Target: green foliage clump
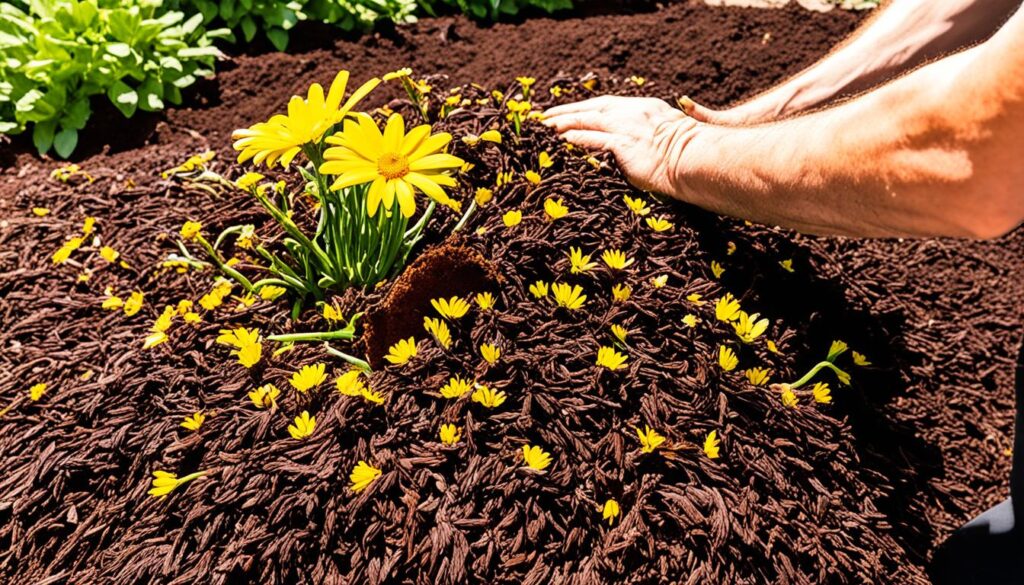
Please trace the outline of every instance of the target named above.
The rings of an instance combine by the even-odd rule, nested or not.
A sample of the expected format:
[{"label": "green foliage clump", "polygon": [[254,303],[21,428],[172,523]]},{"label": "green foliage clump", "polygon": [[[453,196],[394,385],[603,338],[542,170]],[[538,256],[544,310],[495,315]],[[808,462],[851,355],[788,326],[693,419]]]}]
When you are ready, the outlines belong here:
[{"label": "green foliage clump", "polygon": [[278,50],[286,50],[289,38],[289,31],[298,23],[304,21],[322,22],[336,26],[344,30],[368,30],[379,20],[385,19],[397,22],[410,22],[415,20],[413,15],[417,8],[417,0],[291,0],[287,1],[269,0],[175,0],[178,9],[188,12],[201,12],[206,25],[217,24],[231,29],[233,40],[251,41],[261,30]]},{"label": "green foliage clump", "polygon": [[438,6],[446,6],[476,18],[483,19],[497,20],[505,16],[513,16],[526,8],[538,8],[549,13],[572,8],[573,0],[419,0],[419,2],[428,13],[435,14]]},{"label": "green foliage clump", "polygon": [[41,154],[53,149],[62,157],[70,156],[77,144],[79,131],[84,128],[92,112],[90,97],[103,93],[128,118],[138,110],[153,111],[162,109],[166,103],[178,104],[181,100],[181,89],[193,84],[197,78],[212,75],[214,60],[221,53],[211,44],[218,31],[204,31],[201,15],[186,19],[183,12],[163,10],[161,0],[33,0],[0,5],[0,134],[19,134],[32,125],[33,142]]}]

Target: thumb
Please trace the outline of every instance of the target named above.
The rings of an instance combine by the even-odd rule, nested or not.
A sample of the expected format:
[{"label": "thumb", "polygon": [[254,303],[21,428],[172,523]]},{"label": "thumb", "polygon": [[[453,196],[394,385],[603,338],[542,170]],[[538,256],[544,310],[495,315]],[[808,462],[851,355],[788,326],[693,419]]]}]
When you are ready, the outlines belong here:
[{"label": "thumb", "polygon": [[676,100],[678,106],[685,114],[700,122],[709,123],[716,123],[718,112],[697,103],[688,96],[683,95]]}]

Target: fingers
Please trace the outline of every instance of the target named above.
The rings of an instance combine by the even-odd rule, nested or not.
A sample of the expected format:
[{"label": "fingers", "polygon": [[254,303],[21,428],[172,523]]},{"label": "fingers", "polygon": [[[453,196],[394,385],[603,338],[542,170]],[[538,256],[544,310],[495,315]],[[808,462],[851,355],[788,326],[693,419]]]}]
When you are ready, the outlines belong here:
[{"label": "fingers", "polygon": [[700,122],[707,123],[719,123],[719,114],[718,112],[695,102],[687,96],[683,96],[677,99],[677,104],[685,114]]},{"label": "fingers", "polygon": [[542,122],[546,125],[556,130],[556,132],[563,133],[570,130],[606,131],[608,129],[606,125],[607,117],[602,113],[595,111],[578,111],[553,116],[546,114]]},{"label": "fingers", "polygon": [[563,139],[586,150],[594,150],[613,151],[613,147],[617,142],[617,138],[615,135],[603,132],[590,130],[569,130],[561,134]]},{"label": "fingers", "polygon": [[615,96],[601,96],[576,102],[560,105],[549,109],[544,112],[545,117],[557,116],[567,114],[572,114],[582,112],[595,111],[599,112],[608,106],[609,102],[613,100]]}]

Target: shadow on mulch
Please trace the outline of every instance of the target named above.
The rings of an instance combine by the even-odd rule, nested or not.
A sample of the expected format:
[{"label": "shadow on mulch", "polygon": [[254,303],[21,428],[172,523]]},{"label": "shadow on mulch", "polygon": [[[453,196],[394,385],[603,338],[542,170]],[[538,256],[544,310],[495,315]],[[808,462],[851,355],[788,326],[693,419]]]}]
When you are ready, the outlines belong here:
[{"label": "shadow on mulch", "polygon": [[[748,224],[720,217],[690,206],[682,206],[700,241],[710,250],[722,250],[720,261],[729,258],[731,267],[721,279],[729,289],[750,291],[751,300],[801,335],[801,351],[794,370],[800,374],[823,358],[832,340],[842,340],[872,360],[869,368],[852,367],[857,389],[846,388],[827,378],[836,399],[831,414],[850,423],[852,443],[865,466],[858,470],[869,484],[879,477],[886,477],[895,487],[875,503],[891,522],[893,534],[920,563],[926,561],[935,533],[920,507],[919,494],[929,489],[929,481],[943,474],[944,464],[940,447],[923,441],[913,426],[893,419],[891,403],[905,392],[908,371],[922,363],[922,353],[908,349],[898,334],[907,329],[907,316],[897,309],[881,314],[850,306],[847,287],[837,278],[818,277],[809,264],[812,251],[795,240],[772,237],[786,230]],[[784,269],[779,262],[792,259],[793,272]],[[731,242],[737,246],[733,255],[726,254]],[[766,249],[765,241],[774,243],[775,249]]]}]

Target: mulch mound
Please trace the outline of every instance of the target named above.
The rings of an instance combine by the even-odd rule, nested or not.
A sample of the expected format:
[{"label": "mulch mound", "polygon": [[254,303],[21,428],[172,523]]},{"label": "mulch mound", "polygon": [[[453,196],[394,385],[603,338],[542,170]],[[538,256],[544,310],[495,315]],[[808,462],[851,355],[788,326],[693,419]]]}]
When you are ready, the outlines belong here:
[{"label": "mulch mound", "polygon": [[[713,105],[735,100],[811,61],[857,22],[851,15],[726,10],[675,5],[659,12],[478,27],[456,18],[424,22],[409,30],[295,55],[247,55],[195,95],[195,105],[132,126],[127,138],[101,133],[83,167],[94,179],[58,183],[45,177],[56,165],[15,149],[0,180],[0,408],[9,407],[0,424],[0,582],[65,582],[580,582],[799,583],[924,582],[923,564],[933,544],[966,517],[1003,497],[1013,416],[1009,369],[1024,296],[1024,239],[1019,232],[998,243],[912,242],[808,238],[711,216],[684,205],[651,202],[677,226],[657,235],[626,210],[620,196],[637,193],[607,163],[599,170],[565,150],[548,132],[529,125],[520,144],[455,149],[478,165],[460,192],[493,185],[496,172],[530,170],[543,149],[557,160],[534,189],[520,179],[502,188],[467,228],[463,244],[494,263],[501,278],[496,312],[472,312],[453,327],[455,346],[448,353],[421,339],[420,353],[408,367],[379,369],[370,382],[390,400],[376,408],[326,389],[302,398],[287,390],[279,411],[257,411],[244,396],[255,384],[273,380],[281,389],[299,364],[326,359],[313,345],[271,357],[247,372],[212,341],[223,326],[256,326],[265,332],[319,327],[310,315],[292,324],[283,303],[219,309],[196,328],[177,325],[169,343],[144,353],[140,342],[163,305],[207,293],[213,274],[154,270],[173,248],[173,233],[186,218],[214,227],[265,222],[254,201],[234,192],[211,193],[159,177],[159,173],[209,145],[223,152],[212,168],[234,177],[240,170],[226,162],[228,133],[276,110],[287,96],[345,66],[359,78],[410,63],[422,73],[447,73],[436,90],[470,81],[503,87],[518,73],[574,85],[580,71],[597,71],[603,91],[674,95],[679,87]],[[725,290],[768,317],[783,353],[771,354],[761,344],[741,347],[741,367],[772,366],[776,380],[789,379],[821,357],[831,339],[842,338],[876,362],[870,370],[856,369],[853,388],[834,388],[835,404],[784,409],[776,395],[716,366],[717,345],[735,340],[712,313],[685,300],[693,292],[713,300]],[[81,250],[65,267],[51,268],[49,256],[87,215],[97,216],[99,237],[125,254],[128,270]],[[508,393],[509,401],[493,411],[435,396],[448,375],[467,374]],[[570,278],[565,255],[571,245],[590,253],[617,246],[638,260],[622,277],[600,269]],[[571,314],[534,300],[525,289],[535,280],[570,280],[586,288],[587,306]],[[630,369],[617,374],[594,368],[594,356],[614,321],[631,329]],[[213,470],[164,501],[145,495],[152,470]],[[134,318],[99,309],[105,288],[146,291],[146,307]],[[632,427],[647,423],[665,432],[678,451],[641,457]],[[476,108],[440,124],[460,137],[500,120],[499,112]],[[556,460],[547,475],[526,474],[516,452],[526,442],[545,446]],[[347,474],[358,459],[374,461],[385,473],[363,493],[349,492]],[[318,429],[305,443],[287,437],[287,421],[302,409],[318,415]],[[347,311],[374,310],[391,291],[385,288],[341,297]],[[435,439],[442,421],[456,421],[466,429],[462,445],[445,449]],[[541,219],[546,197],[564,197],[572,213],[553,223]],[[623,504],[622,521],[608,528],[597,509],[608,496]],[[723,438],[722,458],[711,462],[698,449],[710,429]],[[474,350],[485,341],[502,345],[503,360],[487,368]],[[180,429],[181,418],[200,409],[213,414],[197,434]],[[624,277],[635,289],[628,304],[611,304],[609,288]],[[427,246],[439,246],[455,220],[449,216],[433,224]],[[507,208],[523,208],[524,224],[508,231],[500,217]],[[27,386],[45,379],[51,391],[35,404],[25,399]],[[640,89],[607,78],[633,74],[649,78]],[[691,311],[704,320],[695,330],[679,323]],[[711,259],[727,266],[721,281],[710,276]],[[669,284],[656,290],[647,279],[665,274]],[[52,209],[45,218],[31,216],[33,205]],[[74,281],[83,268],[93,269],[88,282]],[[793,274],[777,263],[792,257]]]}]

